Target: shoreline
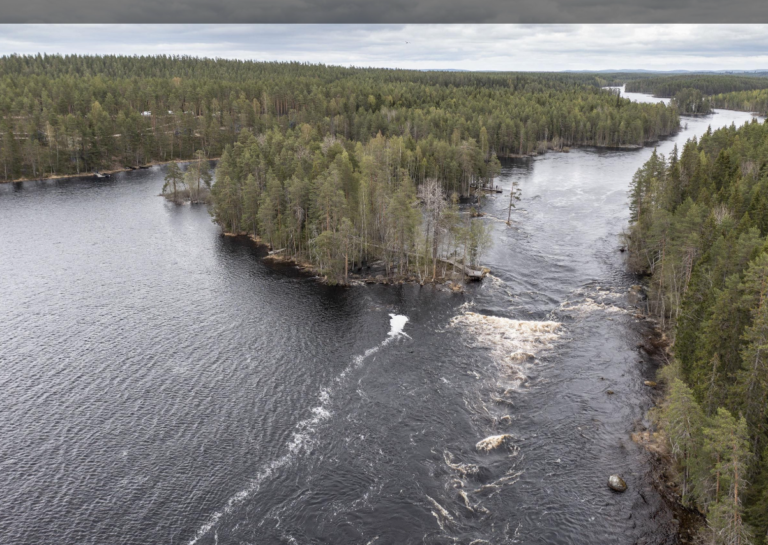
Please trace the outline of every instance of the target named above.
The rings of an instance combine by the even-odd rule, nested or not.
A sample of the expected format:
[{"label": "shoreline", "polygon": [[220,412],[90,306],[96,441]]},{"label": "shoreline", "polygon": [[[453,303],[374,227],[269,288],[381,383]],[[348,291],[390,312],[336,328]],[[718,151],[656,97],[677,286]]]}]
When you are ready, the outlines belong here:
[{"label": "shoreline", "polygon": [[[63,180],[75,178],[102,179],[94,173],[84,173],[77,174],[57,174],[44,177],[23,178],[8,180],[0,179],[0,184],[4,184],[45,181],[54,180]],[[99,174],[103,174],[105,178],[114,174],[125,172],[130,172],[138,170],[145,170],[155,166],[173,163],[190,163],[197,160],[192,158],[190,159],[180,159],[165,161],[153,161],[139,167],[127,167],[116,169],[99,171]],[[220,157],[207,158],[210,161],[218,161]]]},{"label": "shoreline", "polygon": [[[292,267],[308,278],[315,279],[318,283],[348,288],[374,284],[398,286],[408,284],[421,286],[430,285],[441,291],[450,291],[456,293],[464,293],[464,284],[480,280],[467,280],[466,276],[459,272],[452,271],[444,276],[440,275],[433,280],[420,279],[414,275],[396,276],[390,276],[382,273],[382,262],[374,262],[364,270],[357,269],[361,272],[350,272],[347,284],[331,284],[326,276],[319,271],[310,263],[296,260],[291,257],[284,257],[277,251],[269,250],[270,246],[259,237],[255,235],[242,232],[238,233],[222,232],[223,236],[248,242],[259,250],[268,252],[267,255],[261,256],[261,260],[275,265]],[[490,269],[483,268],[483,278],[490,273]]]},{"label": "shoreline", "polygon": [[[653,382],[645,384],[652,388],[651,399],[651,406],[642,419],[650,424],[636,422],[636,431],[630,433],[630,439],[649,455],[650,483],[673,514],[673,520],[677,523],[674,532],[679,543],[695,543],[706,525],[706,517],[696,507],[689,507],[681,503],[679,472],[669,448],[666,435],[652,414],[662,408],[668,396],[667,384]],[[658,363],[655,380],[661,370],[668,365],[674,356],[671,352],[671,342],[666,333],[652,316],[636,305],[638,311],[634,315],[643,321],[650,335],[638,348],[642,350]],[[645,286],[641,286],[637,291],[638,295],[645,296],[646,292]]]},{"label": "shoreline", "polygon": [[523,159],[545,155],[550,152],[561,153],[568,153],[573,150],[588,149],[616,151],[632,151],[654,146],[664,139],[677,135],[683,129],[680,125],[675,132],[662,136],[656,140],[651,140],[647,141],[642,144],[622,144],[606,146],[594,145],[581,145],[565,146],[561,149],[549,148],[542,153],[534,150],[530,153],[526,154],[508,153],[510,154],[498,154],[497,157],[508,159]]},{"label": "shoreline", "polygon": [[[548,148],[541,153],[536,150],[526,154],[509,153],[505,154],[498,154],[497,157],[505,159],[525,159],[545,155],[550,152],[563,153],[568,153],[572,150],[576,149],[619,150],[630,151],[652,146],[664,139],[676,135],[683,127],[678,125],[677,130],[656,140],[650,140],[641,144],[621,144],[608,146],[592,145],[582,145],[564,146],[560,149]],[[92,172],[88,173],[84,172],[79,174],[56,174],[43,177],[21,178],[8,180],[0,179],[0,184],[5,184],[69,179],[78,178],[102,179]],[[146,169],[156,166],[174,163],[191,163],[197,159],[191,158],[189,159],[177,159],[165,161],[152,161],[138,167],[127,167],[105,170],[98,173],[109,176],[120,173]],[[208,161],[218,161],[221,157],[210,157]],[[680,114],[681,116],[698,117],[694,115]]]}]

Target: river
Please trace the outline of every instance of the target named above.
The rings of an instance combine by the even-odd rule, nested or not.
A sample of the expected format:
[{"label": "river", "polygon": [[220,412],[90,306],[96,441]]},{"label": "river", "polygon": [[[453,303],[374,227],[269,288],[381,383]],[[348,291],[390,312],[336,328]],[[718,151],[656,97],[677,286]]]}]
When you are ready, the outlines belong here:
[{"label": "river", "polygon": [[[498,183],[505,191],[482,204],[496,241],[484,260],[493,275],[460,295],[428,286],[369,286],[347,289],[324,286],[285,267],[268,266],[252,245],[221,235],[203,206],[173,206],[157,196],[163,183],[162,167],[96,179],[51,180],[0,185],[0,385],[0,542],[18,544],[281,544],[524,543],[528,544],[675,543],[673,516],[650,484],[648,455],[629,439],[653,401],[643,381],[652,378],[657,363],[636,348],[650,332],[627,301],[627,288],[638,280],[626,274],[618,237],[628,222],[627,189],[632,176],[652,152],[648,147],[633,151],[579,149],[506,163]],[[721,111],[707,118],[683,119],[688,128],[657,146],[662,154],[707,129],[750,120],[748,113]],[[510,227],[504,224],[511,182],[518,181],[523,194]],[[498,434],[511,434],[502,448],[479,453],[476,442]],[[630,490],[616,495],[605,486],[609,473],[622,473]]]}]

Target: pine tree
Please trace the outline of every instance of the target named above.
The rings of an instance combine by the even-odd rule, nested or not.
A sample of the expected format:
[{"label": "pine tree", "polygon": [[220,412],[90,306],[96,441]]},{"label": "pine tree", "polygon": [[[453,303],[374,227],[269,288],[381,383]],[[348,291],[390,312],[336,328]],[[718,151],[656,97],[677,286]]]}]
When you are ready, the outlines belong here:
[{"label": "pine tree", "polygon": [[672,454],[682,469],[682,500],[684,504],[689,504],[694,494],[693,490],[699,481],[700,461],[698,457],[703,441],[702,428],[705,420],[703,412],[694,397],[691,389],[679,379],[675,378],[670,386],[669,394],[663,413],[665,427],[670,445]]},{"label": "pine tree", "polygon": [[166,175],[164,179],[165,183],[163,186],[162,191],[164,195],[172,194],[172,200],[177,203],[180,201],[178,194],[179,189],[184,185],[184,175],[176,162],[172,162],[168,164]]},{"label": "pine tree", "polygon": [[711,493],[712,503],[709,509],[708,521],[712,532],[713,543],[719,545],[750,545],[753,541],[752,531],[743,521],[742,499],[746,491],[746,476],[751,456],[746,421],[743,417],[737,420],[724,408],[719,408],[709,427],[704,427],[704,451],[708,453],[714,463],[711,473],[714,480],[714,489]]},{"label": "pine tree", "polygon": [[755,438],[756,451],[765,445],[765,437],[768,413],[768,253],[764,253],[755,260],[747,271],[742,288],[749,304],[757,300],[751,314],[752,322],[743,335],[744,344],[741,353],[742,367],[738,374],[735,392]]}]

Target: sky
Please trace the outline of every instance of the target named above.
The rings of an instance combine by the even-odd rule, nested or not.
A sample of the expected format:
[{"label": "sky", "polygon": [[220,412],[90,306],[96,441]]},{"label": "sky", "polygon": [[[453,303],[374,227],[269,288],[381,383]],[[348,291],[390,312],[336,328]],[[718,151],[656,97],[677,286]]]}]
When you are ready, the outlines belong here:
[{"label": "sky", "polygon": [[539,71],[633,69],[660,70],[768,70],[768,25],[549,25],[527,24],[486,25],[352,25],[327,24],[209,25],[188,24],[160,25],[23,25],[0,25],[0,54],[33,54],[40,53],[149,55],[162,53],[203,57],[266,61],[295,61],[350,66],[427,69]]}]

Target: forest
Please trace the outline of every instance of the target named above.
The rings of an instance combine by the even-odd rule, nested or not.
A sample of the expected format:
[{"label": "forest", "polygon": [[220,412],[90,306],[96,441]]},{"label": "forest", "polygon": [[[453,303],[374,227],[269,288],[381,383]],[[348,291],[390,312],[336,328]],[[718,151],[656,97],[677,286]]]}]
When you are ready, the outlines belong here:
[{"label": "forest", "polygon": [[715,75],[696,74],[688,75],[671,75],[637,79],[632,76],[627,76],[625,91],[651,94],[657,97],[672,98],[679,92],[685,89],[695,89],[707,96],[735,92],[768,89],[768,78],[764,77],[719,74]]},{"label": "forest", "polygon": [[220,157],[227,145],[234,145],[243,129],[259,136],[275,130],[285,135],[307,124],[321,139],[328,136],[365,144],[378,135],[424,141],[456,145],[469,141],[480,142],[483,131],[489,147],[498,157],[532,154],[576,146],[632,147],[655,141],[678,130],[679,122],[676,110],[659,105],[637,104],[600,89],[600,80],[590,74],[431,72],[384,69],[350,68],[298,63],[272,63],[170,56],[103,56],[13,55],[0,57],[0,178],[4,181],[86,173],[145,165],[153,162],[192,159],[199,150],[209,158]]},{"label": "forest", "polygon": [[716,108],[729,109],[754,112],[764,115],[768,114],[768,89],[760,89],[762,90],[742,91],[713,95],[710,99],[711,105]]},{"label": "forest", "polygon": [[680,153],[676,147],[668,158],[655,152],[633,178],[631,194],[631,228],[627,237],[633,269],[649,275],[648,305],[672,338],[673,362],[661,371],[669,390],[660,420],[681,473],[683,501],[700,509],[708,518],[705,542],[717,544],[766,544],[768,537],[768,124],[754,121],[739,128],[732,125],[687,141]]},{"label": "forest", "polygon": [[671,102],[672,105],[677,108],[678,113],[682,115],[706,115],[712,113],[711,100],[703,95],[699,89],[685,88],[677,92]]},{"label": "forest", "polygon": [[[459,194],[487,185],[500,171],[499,160],[491,153],[484,130],[479,143],[456,140],[450,143],[427,139],[418,144],[411,138],[377,136],[365,144],[318,133],[306,123],[285,135],[275,128],[258,137],[243,129],[238,142],[224,150],[216,171],[217,181],[212,190],[214,218],[226,232],[255,236],[285,259],[306,264],[331,283],[349,284],[351,274],[363,265],[382,260],[386,279],[425,282],[450,278],[464,280],[463,267],[477,267],[480,256],[490,243],[488,229],[482,219],[473,220],[470,213],[459,211]],[[442,177],[439,181],[430,171]]]},{"label": "forest", "polygon": [[687,115],[701,115],[709,113],[715,108],[757,112],[763,114],[768,113],[768,78],[752,76],[718,75],[683,75],[679,76],[665,76],[654,78],[630,79],[626,84],[625,91],[650,93],[658,97],[673,98],[680,114]]}]

